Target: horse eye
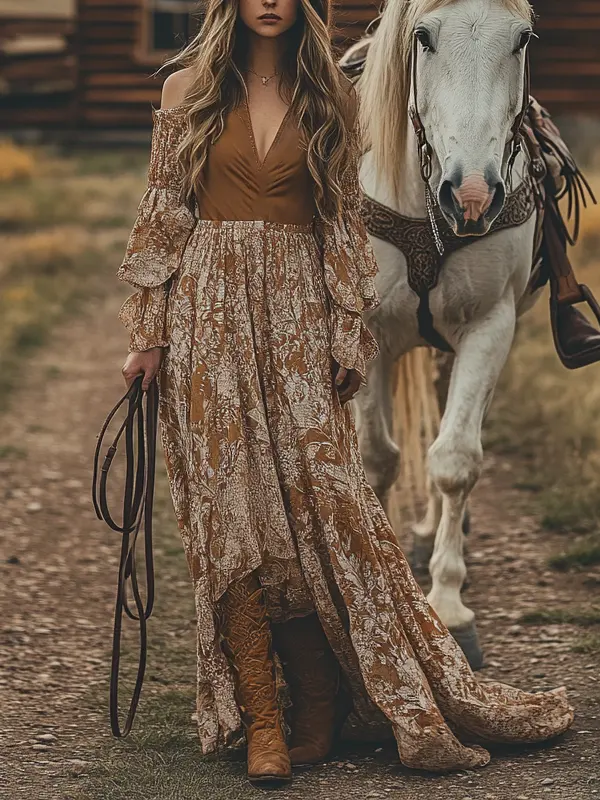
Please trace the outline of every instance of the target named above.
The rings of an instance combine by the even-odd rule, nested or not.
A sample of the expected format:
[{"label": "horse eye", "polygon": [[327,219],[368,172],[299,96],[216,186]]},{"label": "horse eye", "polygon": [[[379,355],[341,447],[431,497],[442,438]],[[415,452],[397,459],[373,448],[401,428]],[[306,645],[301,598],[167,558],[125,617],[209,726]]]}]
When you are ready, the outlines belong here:
[{"label": "horse eye", "polygon": [[429,51],[434,52],[433,46],[432,46],[429,32],[425,29],[420,28],[415,31],[415,35],[425,51]]},{"label": "horse eye", "polygon": [[529,30],[523,32],[520,37],[519,42],[513,53],[517,54],[523,50],[529,43],[533,35],[533,31]]}]

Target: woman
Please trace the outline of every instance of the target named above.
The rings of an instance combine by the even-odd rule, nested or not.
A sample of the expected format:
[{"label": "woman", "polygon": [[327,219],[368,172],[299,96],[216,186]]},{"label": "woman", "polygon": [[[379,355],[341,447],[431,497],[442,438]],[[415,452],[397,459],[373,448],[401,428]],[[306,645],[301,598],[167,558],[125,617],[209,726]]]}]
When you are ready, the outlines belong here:
[{"label": "woman", "polygon": [[[359,213],[357,102],[354,89],[340,74],[330,50],[328,0],[209,0],[201,34],[176,60],[185,67],[167,80],[155,122],[149,181],[119,275],[138,289],[122,308],[121,318],[131,333],[130,353],[123,370],[127,383],[143,373],[145,388],[160,368],[162,435],[173,500],[194,586],[198,624],[198,724],[202,751],[212,752],[232,741],[244,725],[248,746],[248,776],[253,780],[290,780],[292,764],[316,763],[327,756],[336,732],[352,709],[355,727],[393,730],[402,762],[416,768],[441,771],[486,765],[490,755],[474,741],[531,742],[554,737],[569,727],[574,716],[562,689],[534,696],[501,684],[477,682],[455,641],[432,610],[412,576],[378,500],[366,480],[348,401],[366,381],[366,363],[380,351],[361,314],[380,303],[373,281],[377,269]],[[273,652],[280,656],[292,701],[291,739],[286,743],[277,695]]]}]

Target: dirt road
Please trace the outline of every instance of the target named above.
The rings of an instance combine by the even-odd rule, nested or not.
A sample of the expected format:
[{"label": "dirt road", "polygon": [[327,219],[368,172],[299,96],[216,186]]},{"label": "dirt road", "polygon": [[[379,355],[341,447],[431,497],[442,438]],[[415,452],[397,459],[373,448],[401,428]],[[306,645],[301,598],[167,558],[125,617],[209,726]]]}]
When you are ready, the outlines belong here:
[{"label": "dirt road", "polygon": [[[243,758],[202,759],[198,752],[193,720],[194,664],[194,617],[187,571],[170,511],[164,475],[159,488],[157,550],[158,604],[149,629],[152,643],[147,680],[134,733],[126,742],[113,741],[107,725],[107,682],[114,585],[119,541],[94,518],[89,495],[91,456],[100,422],[122,391],[119,371],[125,350],[125,334],[115,317],[123,294],[118,290],[104,302],[95,304],[57,331],[51,343],[23,368],[22,384],[1,424],[0,455],[1,596],[0,601],[0,708],[2,717],[0,787],[1,800],[136,800],[193,800],[235,800],[263,795],[245,784]],[[341,750],[329,764],[297,774],[291,788],[275,793],[279,798],[383,798],[465,800],[590,800],[600,797],[600,657],[586,651],[584,627],[599,621],[592,607],[600,589],[599,569],[563,574],[546,569],[547,556],[561,547],[561,536],[541,531],[537,520],[528,514],[532,498],[513,487],[512,463],[490,457],[473,506],[473,531],[469,554],[470,584],[466,602],[476,610],[488,665],[483,674],[533,690],[566,684],[578,712],[574,730],[552,747],[497,751],[490,767],[447,777],[417,775],[399,767],[391,745]]]}]

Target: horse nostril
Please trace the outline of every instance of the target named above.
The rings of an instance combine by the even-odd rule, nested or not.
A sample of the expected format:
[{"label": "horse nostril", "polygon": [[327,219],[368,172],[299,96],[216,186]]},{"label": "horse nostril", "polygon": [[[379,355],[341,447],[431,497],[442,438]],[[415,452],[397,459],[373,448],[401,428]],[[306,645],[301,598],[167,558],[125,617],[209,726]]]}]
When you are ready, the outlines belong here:
[{"label": "horse nostril", "polygon": [[461,214],[461,206],[455,194],[454,186],[450,180],[446,180],[442,184],[439,190],[438,197],[439,204],[443,212],[449,216],[454,217]]},{"label": "horse nostril", "polygon": [[472,229],[486,228],[491,220],[495,219],[502,209],[506,195],[503,182],[496,179],[489,180],[485,178],[483,173],[472,173],[459,182],[452,180],[452,176],[441,184],[438,195],[439,206],[448,220],[452,220],[461,229]]},{"label": "horse nostril", "polygon": [[491,202],[486,211],[488,218],[495,219],[498,215],[504,206],[506,198],[506,190],[503,182],[501,181],[496,184]]}]

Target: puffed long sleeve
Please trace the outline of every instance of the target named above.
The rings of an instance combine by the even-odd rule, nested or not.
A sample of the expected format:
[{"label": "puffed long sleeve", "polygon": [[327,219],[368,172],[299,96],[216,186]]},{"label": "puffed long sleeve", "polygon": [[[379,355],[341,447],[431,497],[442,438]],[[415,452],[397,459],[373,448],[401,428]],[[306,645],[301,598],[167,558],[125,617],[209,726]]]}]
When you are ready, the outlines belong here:
[{"label": "puffed long sleeve", "polygon": [[360,134],[357,117],[357,100],[355,88],[351,85],[348,100],[347,124],[351,133],[351,145],[350,160],[342,181],[343,199],[342,214],[335,223],[323,222],[323,246],[324,276],[331,300],[332,346],[332,356],[343,367],[356,370],[360,376],[362,385],[366,384],[366,363],[380,353],[378,342],[363,320],[362,311],[377,307],[381,301],[374,282],[378,268],[361,213],[362,192],[359,181]]},{"label": "puffed long sleeve", "polygon": [[126,300],[119,313],[119,317],[130,333],[130,351],[141,351],[159,346],[168,347],[168,332],[166,328],[166,317],[170,280],[178,268],[188,239],[196,224],[196,218],[192,212],[180,199],[182,177],[177,155],[177,148],[186,130],[187,118],[181,107],[153,111],[154,122],[147,188],[140,202],[136,219],[128,242],[124,259],[117,273],[118,278],[134,286],[138,291]]}]

